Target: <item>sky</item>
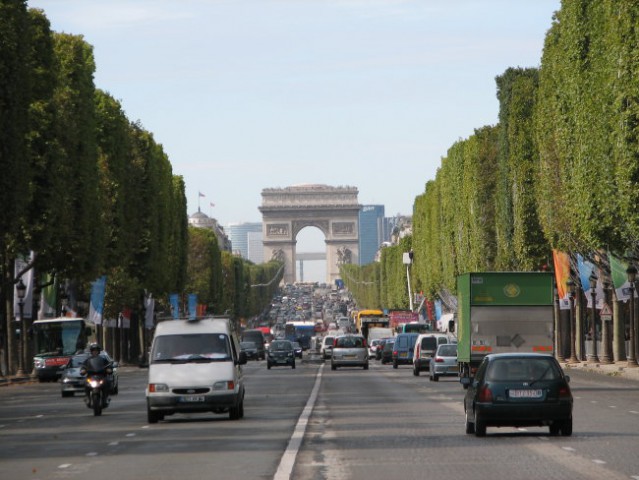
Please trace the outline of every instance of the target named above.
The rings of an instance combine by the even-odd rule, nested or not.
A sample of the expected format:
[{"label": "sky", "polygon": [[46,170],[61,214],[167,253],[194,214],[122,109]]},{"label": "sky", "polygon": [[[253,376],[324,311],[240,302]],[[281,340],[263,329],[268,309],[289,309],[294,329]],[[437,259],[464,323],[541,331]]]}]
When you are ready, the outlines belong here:
[{"label": "sky", "polygon": [[[223,225],[238,222],[260,222],[261,191],[265,188],[278,188],[307,183],[358,187],[360,204],[384,204],[386,215],[411,214],[415,197],[424,192],[425,183],[433,178],[452,144],[473,134],[474,129],[497,123],[498,109],[495,78],[510,67],[537,67],[540,63],[544,39],[561,0],[29,0],[29,7],[43,9],[54,31],[81,35],[93,46],[96,65],[95,85],[119,100],[129,120],[138,121],[162,145],[175,173],[184,177],[189,215],[200,209]],[[324,239],[318,229],[304,229],[298,237],[298,251],[317,251]]]}]

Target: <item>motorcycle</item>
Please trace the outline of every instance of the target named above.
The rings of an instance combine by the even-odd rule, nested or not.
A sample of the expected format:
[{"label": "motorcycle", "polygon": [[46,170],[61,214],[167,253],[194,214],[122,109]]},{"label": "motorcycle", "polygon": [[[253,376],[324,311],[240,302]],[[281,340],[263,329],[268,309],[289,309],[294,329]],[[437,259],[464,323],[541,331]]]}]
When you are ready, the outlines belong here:
[{"label": "motorcycle", "polygon": [[85,390],[85,402],[88,408],[93,409],[94,416],[99,416],[102,414],[102,410],[108,407],[110,402],[110,398],[107,391],[110,387],[106,377],[112,373],[112,369],[109,367],[102,373],[88,373],[86,377]]}]

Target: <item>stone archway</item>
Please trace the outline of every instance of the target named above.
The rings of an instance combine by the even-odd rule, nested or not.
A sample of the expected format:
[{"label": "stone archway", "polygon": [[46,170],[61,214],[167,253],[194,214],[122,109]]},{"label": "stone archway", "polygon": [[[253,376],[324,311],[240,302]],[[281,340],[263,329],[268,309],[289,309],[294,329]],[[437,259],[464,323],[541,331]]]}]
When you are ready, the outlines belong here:
[{"label": "stone archway", "polygon": [[343,263],[359,263],[359,233],[358,216],[361,207],[358,202],[358,191],[356,187],[335,187],[324,185],[300,185],[283,188],[268,188],[262,190],[262,205],[258,208],[262,214],[264,257],[265,261],[275,258],[285,262],[284,283],[294,283],[296,279],[296,236],[304,228],[310,226],[318,228],[325,236],[327,268],[327,283],[333,284],[339,277],[339,265]]}]

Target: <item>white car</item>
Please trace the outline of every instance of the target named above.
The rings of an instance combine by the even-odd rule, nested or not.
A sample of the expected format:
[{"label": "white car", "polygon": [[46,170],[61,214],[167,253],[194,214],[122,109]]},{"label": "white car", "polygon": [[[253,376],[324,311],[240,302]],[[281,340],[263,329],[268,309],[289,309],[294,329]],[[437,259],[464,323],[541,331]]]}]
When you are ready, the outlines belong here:
[{"label": "white car", "polygon": [[369,358],[376,358],[377,352],[378,347],[382,339],[374,339],[370,342],[369,347]]}]

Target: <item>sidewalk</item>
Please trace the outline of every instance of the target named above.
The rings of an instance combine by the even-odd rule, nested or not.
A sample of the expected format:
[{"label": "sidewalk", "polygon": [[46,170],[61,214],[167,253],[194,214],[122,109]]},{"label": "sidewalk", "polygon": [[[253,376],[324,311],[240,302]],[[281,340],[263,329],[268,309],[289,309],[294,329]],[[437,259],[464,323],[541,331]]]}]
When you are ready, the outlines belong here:
[{"label": "sidewalk", "polygon": [[572,364],[566,361],[560,363],[566,374],[570,374],[570,370],[577,370],[590,372],[614,377],[625,378],[630,380],[639,381],[639,367],[628,367],[628,362],[624,361],[618,361],[610,364],[594,363],[590,363],[587,361],[581,361],[580,363]]}]

